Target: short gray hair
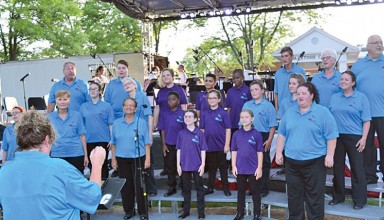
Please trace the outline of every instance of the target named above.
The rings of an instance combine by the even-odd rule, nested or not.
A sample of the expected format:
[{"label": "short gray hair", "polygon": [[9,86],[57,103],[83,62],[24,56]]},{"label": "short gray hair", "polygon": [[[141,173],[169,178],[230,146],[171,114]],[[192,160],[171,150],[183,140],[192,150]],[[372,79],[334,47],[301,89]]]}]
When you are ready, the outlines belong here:
[{"label": "short gray hair", "polygon": [[335,59],[337,59],[337,54],[335,50],[334,49],[326,48],[328,49],[324,49],[321,54],[321,58],[322,57],[325,55],[329,56]]}]

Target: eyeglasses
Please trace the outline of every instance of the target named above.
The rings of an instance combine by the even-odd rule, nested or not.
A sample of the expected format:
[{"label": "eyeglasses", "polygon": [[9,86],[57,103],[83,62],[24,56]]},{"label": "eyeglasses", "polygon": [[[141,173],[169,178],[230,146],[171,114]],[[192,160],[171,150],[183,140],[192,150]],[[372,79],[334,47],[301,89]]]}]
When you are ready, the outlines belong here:
[{"label": "eyeglasses", "polygon": [[383,45],[383,41],[378,41],[374,42],[370,42],[367,44],[375,45],[375,46],[379,45]]},{"label": "eyeglasses", "polygon": [[192,115],[184,115],[184,118],[194,118],[194,116]]},{"label": "eyeglasses", "polygon": [[324,61],[328,60],[334,57],[329,56],[325,56],[327,57],[321,57],[321,60]]},{"label": "eyeglasses", "polygon": [[213,100],[218,99],[218,97],[208,97],[209,100]]},{"label": "eyeglasses", "polygon": [[89,91],[98,91],[98,88],[89,88]]},{"label": "eyeglasses", "polygon": [[12,112],[11,115],[14,115],[12,116],[17,115],[21,114],[21,112]]}]

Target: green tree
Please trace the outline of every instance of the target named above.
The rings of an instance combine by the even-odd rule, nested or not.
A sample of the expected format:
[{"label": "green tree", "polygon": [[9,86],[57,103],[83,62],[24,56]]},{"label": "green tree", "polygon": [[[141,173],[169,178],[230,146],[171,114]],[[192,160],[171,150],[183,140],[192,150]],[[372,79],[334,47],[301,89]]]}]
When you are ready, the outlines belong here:
[{"label": "green tree", "polygon": [[[78,26],[77,18],[81,16],[81,11],[78,6],[79,2],[75,0],[32,0],[28,1],[24,0],[2,0],[0,3],[0,14],[1,18],[0,27],[0,56],[3,61],[23,60],[32,57],[33,53],[29,47],[35,43],[45,41],[50,43],[49,51],[54,51],[58,54],[71,55],[81,52],[83,48],[84,36]],[[52,56],[51,52],[49,54]]]},{"label": "green tree", "polygon": [[122,13],[122,12],[112,5],[98,0],[88,0],[83,7],[84,14],[82,20],[83,29],[88,36],[88,41],[86,46],[89,48],[91,53],[106,53],[126,51],[140,51],[142,46],[141,27],[140,21],[131,18]]},{"label": "green tree", "polygon": [[[199,47],[203,54],[207,54],[213,58],[219,65],[223,72],[228,73],[235,68],[244,68],[252,70],[255,65],[262,66],[271,65],[273,61],[272,52],[285,44],[287,40],[293,36],[292,23],[298,23],[303,22],[316,24],[322,18],[317,11],[311,10],[305,11],[288,11],[269,13],[262,13],[253,15],[249,14],[227,17],[220,17],[219,22],[221,26],[221,34],[216,34],[205,41]],[[193,65],[192,55],[188,55],[185,62],[189,62]],[[199,55],[203,61],[210,62],[206,60],[206,56]],[[199,69],[203,68],[200,63],[197,63]],[[231,70],[227,72],[224,70]]]}]

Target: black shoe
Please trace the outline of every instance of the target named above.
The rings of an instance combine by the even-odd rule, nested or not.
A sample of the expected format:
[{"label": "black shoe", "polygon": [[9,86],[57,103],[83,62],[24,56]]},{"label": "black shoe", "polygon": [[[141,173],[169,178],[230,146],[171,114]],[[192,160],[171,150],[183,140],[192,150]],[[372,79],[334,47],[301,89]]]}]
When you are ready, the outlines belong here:
[{"label": "black shoe", "polygon": [[164,176],[168,174],[165,172],[167,171],[163,170],[160,172],[160,176]]},{"label": "black shoe", "polygon": [[127,220],[133,218],[135,215],[135,213],[130,213],[132,214],[126,214],[124,217],[125,220]]},{"label": "black shoe", "polygon": [[199,220],[204,220],[205,219],[205,215],[200,216],[199,214],[198,219]]},{"label": "black shoe", "polygon": [[331,206],[333,206],[343,202],[344,201],[339,201],[335,199],[331,200],[328,204]]},{"label": "black shoe", "polygon": [[355,204],[353,207],[354,210],[359,210],[363,208],[365,206],[363,205]]},{"label": "black shoe", "polygon": [[212,189],[205,189],[204,191],[205,195],[212,194],[214,193],[214,190]]},{"label": "black shoe", "polygon": [[285,174],[285,167],[282,168],[282,169],[276,172],[277,175],[281,175]]},{"label": "black shoe", "polygon": [[261,220],[263,218],[259,215],[255,215],[253,219],[254,220]]},{"label": "black shoe", "polygon": [[112,179],[114,177],[118,177],[118,171],[116,170],[114,170],[111,175]]},{"label": "black shoe", "polygon": [[366,179],[366,183],[367,185],[370,184],[376,184],[377,182],[377,180],[370,179]]},{"label": "black shoe", "polygon": [[232,220],[240,220],[244,218],[244,214],[238,214],[240,213],[236,214],[235,218]]},{"label": "black shoe", "polygon": [[250,191],[246,191],[246,195],[249,196],[253,195],[252,194],[252,192]]},{"label": "black shoe", "polygon": [[168,197],[174,194],[176,194],[176,188],[172,187],[171,187],[167,190],[169,191],[165,193],[164,196],[164,197]]},{"label": "black shoe", "polygon": [[228,189],[224,189],[224,195],[227,196],[231,196],[232,194]]},{"label": "black shoe", "polygon": [[264,193],[262,193],[260,194],[261,198],[267,197],[266,196],[270,193],[266,192]]},{"label": "black shoe", "polygon": [[148,196],[151,197],[157,196],[157,193],[149,193]]},{"label": "black shoe", "polygon": [[145,215],[141,215],[140,218],[140,220],[147,220],[149,218]]},{"label": "black shoe", "polygon": [[183,219],[190,215],[189,213],[184,212],[178,216],[178,219]]}]

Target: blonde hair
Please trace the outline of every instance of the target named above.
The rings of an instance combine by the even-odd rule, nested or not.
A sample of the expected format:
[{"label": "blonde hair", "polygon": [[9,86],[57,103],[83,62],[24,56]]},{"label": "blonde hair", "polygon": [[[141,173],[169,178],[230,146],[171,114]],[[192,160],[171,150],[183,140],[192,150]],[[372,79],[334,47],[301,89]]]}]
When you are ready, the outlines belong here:
[{"label": "blonde hair", "polygon": [[69,94],[71,93],[66,90],[59,90],[55,95],[56,99],[59,98],[66,96],[67,96],[69,99],[71,95]]},{"label": "blonde hair", "polygon": [[173,69],[166,68],[164,69],[163,69],[160,76],[158,80],[158,84],[160,88],[164,88],[166,86],[163,80],[163,75],[165,71],[171,72],[170,73],[172,77],[173,78],[175,74],[174,73]]}]

